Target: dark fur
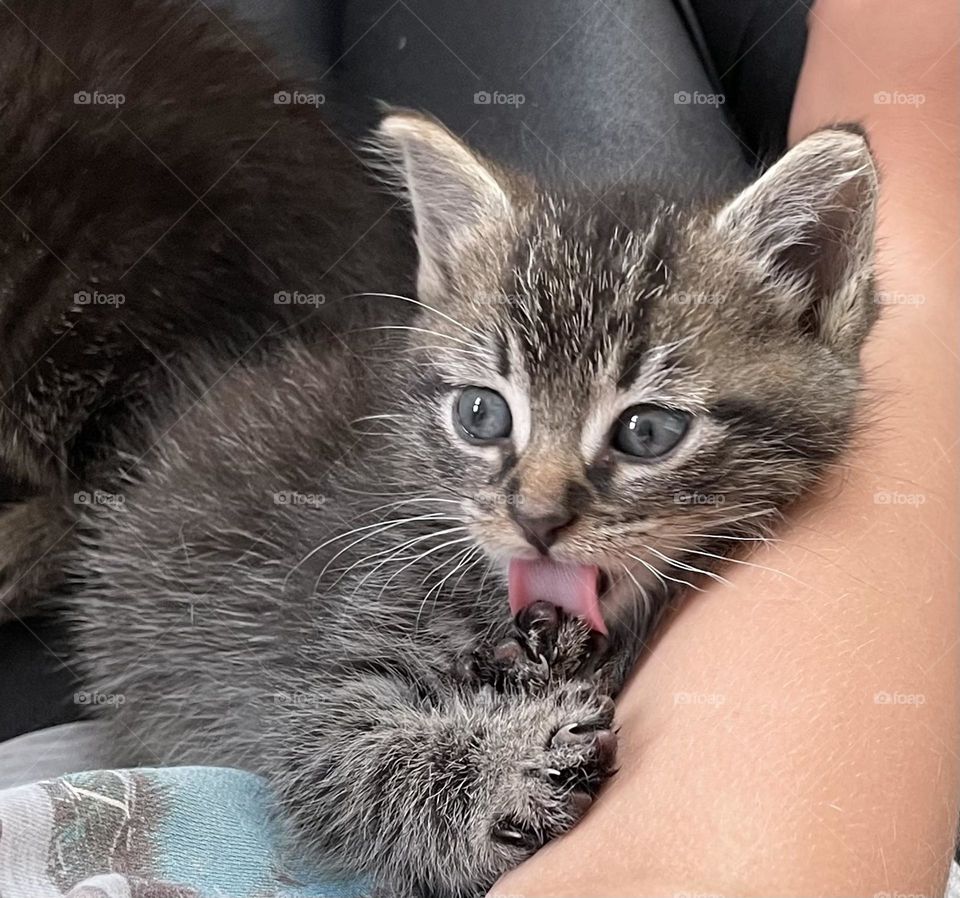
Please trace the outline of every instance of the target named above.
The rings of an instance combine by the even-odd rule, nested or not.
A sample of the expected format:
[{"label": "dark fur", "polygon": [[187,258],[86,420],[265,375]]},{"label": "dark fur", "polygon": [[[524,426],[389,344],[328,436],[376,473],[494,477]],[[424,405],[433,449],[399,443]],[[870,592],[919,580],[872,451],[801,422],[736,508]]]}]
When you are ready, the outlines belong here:
[{"label": "dark fur", "polygon": [[[163,389],[170,378],[164,367],[197,348],[217,346],[225,367],[246,353],[263,352],[293,325],[322,339],[330,326],[342,330],[359,301],[337,301],[358,291],[408,290],[414,262],[391,197],[376,190],[349,148],[331,130],[330,115],[309,106],[274,104],[277,90],[317,90],[291,77],[253,36],[237,37],[204,6],[169,0],[115,4],[92,0],[8,2],[0,11],[0,344],[0,513],[0,589],[4,607],[27,612],[30,599],[58,582],[61,552],[70,546],[75,492],[86,491],[95,459],[108,455],[117,426],[128,433],[145,397]],[[78,105],[73,96],[79,91],[125,94],[122,106]],[[276,304],[279,291],[326,295],[323,306]],[[123,305],[80,304],[75,294],[123,295]],[[147,445],[130,443],[137,455]]]}]

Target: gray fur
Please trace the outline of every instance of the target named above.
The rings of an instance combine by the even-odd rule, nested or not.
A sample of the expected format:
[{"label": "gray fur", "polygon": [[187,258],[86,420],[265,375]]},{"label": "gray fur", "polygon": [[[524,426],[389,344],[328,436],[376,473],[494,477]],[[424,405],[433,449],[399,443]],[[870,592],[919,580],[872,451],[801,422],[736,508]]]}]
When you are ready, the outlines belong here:
[{"label": "gray fur", "polygon": [[[188,366],[190,382],[148,418],[150,452],[119,487],[123,504],[90,506],[75,567],[79,591],[67,601],[89,690],[125,697],[113,717],[117,762],[237,764],[270,776],[303,847],[326,865],[370,874],[381,892],[457,897],[482,895],[497,876],[576,821],[612,766],[610,705],[657,615],[674,596],[714,574],[733,548],[760,537],[850,441],[860,383],[857,351],[873,317],[870,251],[876,183],[863,137],[843,128],[815,135],[741,197],[697,208],[630,187],[605,198],[546,194],[488,165],[427,118],[397,112],[381,130],[380,154],[413,201],[423,269],[413,325],[360,330],[333,347],[296,340],[256,363],[223,370],[200,356]],[[505,559],[532,551],[510,517],[516,502],[576,502],[578,518],[552,550],[557,557],[597,562],[607,574],[608,650],[593,656],[575,622],[561,621],[553,650],[508,619]],[[604,439],[619,409],[640,397],[687,409],[697,417],[691,433],[671,457],[651,466],[629,465],[611,452]],[[476,382],[500,389],[514,406],[518,438],[503,449],[472,451],[449,426],[451,391]],[[779,223],[785,243],[830,241],[831,263],[809,277],[808,258],[781,253],[775,265],[763,235]],[[778,196],[794,199],[796,225],[777,220]],[[446,187],[457,204],[430,204]]]}]

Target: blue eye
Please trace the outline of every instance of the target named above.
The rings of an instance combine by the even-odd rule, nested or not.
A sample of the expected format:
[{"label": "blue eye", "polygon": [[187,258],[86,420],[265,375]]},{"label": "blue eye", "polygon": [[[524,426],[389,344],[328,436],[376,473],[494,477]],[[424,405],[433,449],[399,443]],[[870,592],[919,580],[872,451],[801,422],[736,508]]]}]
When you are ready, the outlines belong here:
[{"label": "blue eye", "polygon": [[613,448],[625,455],[641,460],[652,460],[666,455],[679,444],[689,428],[690,415],[684,412],[652,405],[636,405],[624,411],[619,417],[613,431],[611,441]]},{"label": "blue eye", "polygon": [[509,406],[504,398],[496,391],[486,388],[470,386],[464,389],[459,396],[454,406],[454,419],[460,430],[468,441],[476,443],[486,443],[508,438],[512,429],[512,418]]}]

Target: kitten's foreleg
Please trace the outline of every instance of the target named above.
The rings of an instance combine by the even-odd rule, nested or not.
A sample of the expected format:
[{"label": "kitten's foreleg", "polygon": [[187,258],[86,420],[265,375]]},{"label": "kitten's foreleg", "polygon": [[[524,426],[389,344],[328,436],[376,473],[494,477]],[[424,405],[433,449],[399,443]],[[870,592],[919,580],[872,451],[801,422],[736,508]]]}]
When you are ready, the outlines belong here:
[{"label": "kitten's foreleg", "polygon": [[590,688],[563,683],[539,696],[498,694],[492,688],[469,692],[452,685],[446,694],[425,697],[412,687],[386,677],[366,677],[332,687],[322,709],[297,709],[282,773],[276,778],[285,806],[310,848],[346,869],[367,871],[382,890],[463,898],[482,895],[502,873],[518,864],[548,840],[574,826],[611,770],[617,741],[612,730],[613,702]]}]

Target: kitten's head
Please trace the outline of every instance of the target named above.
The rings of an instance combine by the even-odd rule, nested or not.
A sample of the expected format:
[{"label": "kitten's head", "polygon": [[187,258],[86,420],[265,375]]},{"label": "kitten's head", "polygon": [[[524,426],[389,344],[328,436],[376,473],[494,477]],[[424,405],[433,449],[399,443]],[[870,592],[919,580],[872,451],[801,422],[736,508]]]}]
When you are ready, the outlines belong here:
[{"label": "kitten's head", "polygon": [[420,255],[418,293],[422,308],[410,336],[417,361],[413,414],[424,450],[419,471],[427,485],[458,497],[458,514],[487,555],[509,569],[512,606],[551,596],[602,629],[645,608],[647,597],[712,566],[713,558],[764,527],[781,506],[799,494],[849,441],[859,380],[859,350],[875,316],[871,266],[878,177],[863,134],[849,128],[826,129],[806,139],[741,194],[707,209],[671,204],[631,187],[596,195],[544,193],[480,158],[440,125],[419,115],[400,113],[385,118],[380,134],[394,153],[412,206]]}]

